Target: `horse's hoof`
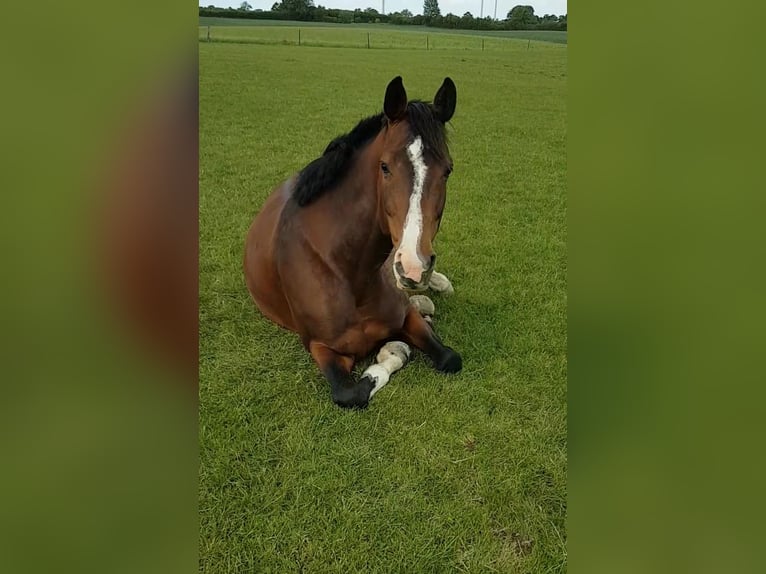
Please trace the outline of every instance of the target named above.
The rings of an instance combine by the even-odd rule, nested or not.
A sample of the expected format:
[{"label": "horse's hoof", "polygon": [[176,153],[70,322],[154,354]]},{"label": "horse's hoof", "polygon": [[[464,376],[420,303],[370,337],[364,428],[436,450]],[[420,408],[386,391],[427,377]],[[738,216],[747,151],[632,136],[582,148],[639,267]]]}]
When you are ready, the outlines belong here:
[{"label": "horse's hoof", "polygon": [[420,314],[425,317],[430,316],[432,317],[435,313],[435,307],[433,301],[428,297],[424,295],[413,295],[409,297],[410,304],[413,305]]},{"label": "horse's hoof", "polygon": [[333,402],[338,406],[345,409],[363,409],[367,408],[369,399],[358,396],[355,392],[348,394],[333,394]]},{"label": "horse's hoof", "polygon": [[371,378],[364,376],[359,382],[334,388],[332,394],[333,402],[341,408],[350,409],[363,409],[367,408],[369,401],[370,393],[375,383]]},{"label": "horse's hoof", "polygon": [[444,275],[435,271],[434,271],[430,278],[428,287],[432,290],[446,295],[450,295],[454,293],[454,288],[450,280]]},{"label": "horse's hoof", "polygon": [[459,353],[447,347],[443,355],[435,365],[437,371],[445,373],[458,373],[462,368],[462,359]]}]

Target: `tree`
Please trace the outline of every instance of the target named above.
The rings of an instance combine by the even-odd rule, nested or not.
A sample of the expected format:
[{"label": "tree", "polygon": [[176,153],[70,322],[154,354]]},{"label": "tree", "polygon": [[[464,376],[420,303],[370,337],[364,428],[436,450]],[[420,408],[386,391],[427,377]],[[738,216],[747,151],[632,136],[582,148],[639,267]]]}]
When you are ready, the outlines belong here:
[{"label": "tree", "polygon": [[534,9],[532,6],[524,5],[516,5],[508,12],[507,19],[510,25],[511,29],[529,29],[535,26],[538,20],[534,13]]},{"label": "tree", "polygon": [[423,15],[426,22],[427,23],[436,18],[441,16],[440,9],[438,4],[438,0],[424,0]]},{"label": "tree", "polygon": [[543,30],[554,30],[558,28],[558,16],[551,14],[545,14],[544,16],[538,19],[538,23],[537,28]]},{"label": "tree", "polygon": [[283,0],[279,4],[275,4],[272,8],[272,11],[282,13],[287,15],[288,19],[295,20],[310,20],[315,9],[313,0]]},{"label": "tree", "polygon": [[250,11],[252,10],[252,6],[246,1],[245,1],[241,3],[239,7],[239,10],[246,11]]},{"label": "tree", "polygon": [[460,18],[456,15],[449,12],[444,18],[443,23],[444,27],[453,29],[458,28],[460,22]]},{"label": "tree", "polygon": [[388,21],[393,24],[410,24],[413,16],[409,10],[405,9],[400,12],[393,12],[388,15]]}]

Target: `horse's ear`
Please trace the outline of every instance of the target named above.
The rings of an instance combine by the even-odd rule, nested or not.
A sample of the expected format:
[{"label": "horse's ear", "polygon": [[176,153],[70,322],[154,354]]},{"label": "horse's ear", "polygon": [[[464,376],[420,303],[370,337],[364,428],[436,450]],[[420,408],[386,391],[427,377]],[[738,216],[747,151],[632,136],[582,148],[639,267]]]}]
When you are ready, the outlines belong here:
[{"label": "horse's ear", "polygon": [[454,82],[447,76],[436,94],[434,100],[434,106],[438,119],[444,123],[448,122],[454,114],[456,103],[456,88]]},{"label": "horse's ear", "polygon": [[384,106],[384,111],[385,115],[389,121],[396,121],[402,118],[406,112],[407,104],[407,96],[403,84],[401,76],[397,76],[388,84],[385,95]]}]

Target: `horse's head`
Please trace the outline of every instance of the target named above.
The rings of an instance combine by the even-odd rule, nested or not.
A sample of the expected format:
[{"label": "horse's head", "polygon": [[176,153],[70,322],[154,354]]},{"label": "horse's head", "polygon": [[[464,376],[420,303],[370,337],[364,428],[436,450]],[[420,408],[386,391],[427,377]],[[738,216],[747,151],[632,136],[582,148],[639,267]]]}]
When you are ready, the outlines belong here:
[{"label": "horse's head", "polygon": [[378,197],[382,209],[383,223],[391,237],[395,249],[394,264],[394,275],[399,285],[409,289],[418,289],[427,286],[436,258],[431,244],[439,228],[446,199],[446,184],[453,167],[447,146],[445,124],[453,115],[456,104],[456,88],[451,79],[446,77],[434,98],[433,104],[417,101],[408,102],[401,77],[397,77],[388,84],[385,96],[384,109],[386,124],[378,175]]}]

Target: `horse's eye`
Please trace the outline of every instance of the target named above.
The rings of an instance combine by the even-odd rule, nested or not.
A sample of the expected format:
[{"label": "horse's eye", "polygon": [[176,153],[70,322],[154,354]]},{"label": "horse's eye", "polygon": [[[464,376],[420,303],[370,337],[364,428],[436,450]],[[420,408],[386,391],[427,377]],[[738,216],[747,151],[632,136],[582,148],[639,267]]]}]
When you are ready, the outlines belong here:
[{"label": "horse's eye", "polygon": [[385,162],[381,162],[381,169],[384,175],[390,175],[390,171],[387,164]]},{"label": "horse's eye", "polygon": [[444,177],[446,179],[448,179],[451,174],[453,170],[453,168],[452,167],[448,167],[445,172]]}]

